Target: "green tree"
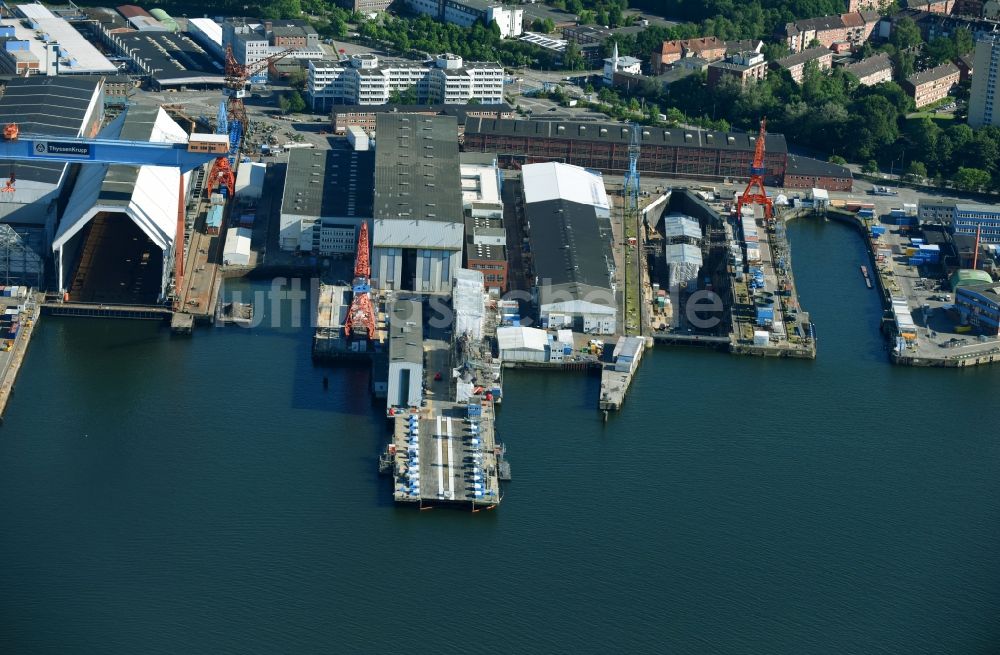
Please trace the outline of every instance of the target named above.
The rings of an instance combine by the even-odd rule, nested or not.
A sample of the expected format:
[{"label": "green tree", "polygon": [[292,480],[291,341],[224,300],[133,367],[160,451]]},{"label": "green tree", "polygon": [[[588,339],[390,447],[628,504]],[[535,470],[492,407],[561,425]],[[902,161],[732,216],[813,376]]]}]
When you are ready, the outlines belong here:
[{"label": "green tree", "polygon": [[869,159],[862,165],[861,169],[862,173],[869,174],[869,175],[877,173],[879,169],[878,162],[873,159]]},{"label": "green tree", "polygon": [[906,49],[920,45],[922,43],[922,39],[920,31],[914,20],[908,16],[903,16],[894,23],[889,39],[890,43],[898,50]]},{"label": "green tree", "polygon": [[549,34],[555,30],[555,26],[554,21],[550,18],[546,18],[544,19],[537,19],[533,22],[532,27],[534,31],[545,34]]},{"label": "green tree", "polygon": [[991,181],[991,176],[987,171],[980,169],[965,167],[959,167],[952,180],[957,187],[963,190],[972,191],[977,191],[989,185]]},{"label": "green tree", "polygon": [[298,91],[301,92],[305,90],[308,80],[308,73],[302,69],[297,69],[289,74],[287,79],[289,86]]},{"label": "green tree", "polygon": [[975,40],[968,28],[960,27],[953,32],[952,36],[955,46],[956,55],[960,56],[964,55],[974,50],[975,46]]},{"label": "green tree", "polygon": [[926,167],[922,161],[911,161],[907,166],[905,174],[907,178],[914,181],[918,181],[926,179],[928,176],[928,172]]},{"label": "green tree", "polygon": [[401,91],[399,90],[393,90],[390,94],[387,103],[389,104],[402,105],[414,105],[418,103],[418,99],[417,92],[415,87],[410,87]]},{"label": "green tree", "polygon": [[566,5],[566,11],[573,14],[580,15],[584,10],[584,6],[582,0],[567,0]]},{"label": "green tree", "polygon": [[887,147],[895,143],[899,135],[896,111],[890,101],[881,96],[866,96],[852,104],[850,126],[853,138],[850,147],[858,159],[873,159]]},{"label": "green tree", "polygon": [[944,37],[938,37],[926,44],[925,51],[928,57],[930,66],[936,66],[947,61],[954,59],[957,55],[957,50],[955,42],[952,39]]},{"label": "green tree", "polygon": [[828,158],[828,162],[839,165],[843,165],[847,164],[846,159],[838,155],[833,155]]},{"label": "green tree", "polygon": [[897,50],[891,57],[894,70],[894,76],[898,79],[904,79],[910,76],[914,73],[915,65],[915,55],[909,51],[901,50]]},{"label": "green tree", "polygon": [[583,70],[587,67],[581,52],[580,46],[574,41],[567,44],[562,57],[564,67],[568,70]]},{"label": "green tree", "polygon": [[279,106],[284,113],[294,113],[301,112],[306,108],[306,104],[301,94],[297,91],[294,90],[284,94],[279,98]]}]

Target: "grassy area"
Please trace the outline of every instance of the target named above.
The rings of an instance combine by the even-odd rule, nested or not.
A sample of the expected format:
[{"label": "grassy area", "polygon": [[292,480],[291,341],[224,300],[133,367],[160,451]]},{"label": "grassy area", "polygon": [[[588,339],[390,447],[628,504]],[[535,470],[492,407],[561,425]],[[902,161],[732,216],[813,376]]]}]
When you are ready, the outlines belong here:
[{"label": "grassy area", "polygon": [[945,128],[957,122],[957,120],[954,114],[946,113],[937,113],[933,111],[923,111],[907,115],[907,120],[919,120],[924,118],[928,118],[939,123],[942,128]]}]

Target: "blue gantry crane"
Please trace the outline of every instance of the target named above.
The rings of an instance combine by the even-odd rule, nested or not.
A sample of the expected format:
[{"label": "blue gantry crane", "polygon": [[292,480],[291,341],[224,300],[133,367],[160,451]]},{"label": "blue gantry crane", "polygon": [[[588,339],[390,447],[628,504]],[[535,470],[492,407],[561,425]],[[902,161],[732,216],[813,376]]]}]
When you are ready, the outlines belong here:
[{"label": "blue gantry crane", "polygon": [[[79,164],[118,164],[138,166],[148,165],[178,168],[181,172],[178,202],[177,227],[174,246],[176,288],[181,289],[183,275],[185,214],[184,209],[184,173],[227,155],[229,151],[229,135],[191,133],[187,143],[168,143],[92,138],[76,138],[20,133],[17,124],[11,123],[4,127],[0,141],[0,160],[16,161],[43,161]],[[16,180],[13,171],[0,192],[11,193],[15,191]]]}]

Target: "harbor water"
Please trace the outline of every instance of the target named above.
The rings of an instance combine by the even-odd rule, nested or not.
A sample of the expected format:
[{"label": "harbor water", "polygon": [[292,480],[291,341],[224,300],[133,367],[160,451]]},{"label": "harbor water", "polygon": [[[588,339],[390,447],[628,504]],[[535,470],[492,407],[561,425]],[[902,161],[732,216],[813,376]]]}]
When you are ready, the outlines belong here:
[{"label": "harbor water", "polygon": [[742,358],[708,351],[658,348],[647,353],[622,411],[603,424],[596,408],[599,379],[585,374],[508,373],[498,425],[514,474],[499,509],[476,513],[394,507],[388,480],[377,476],[376,459],[389,434],[369,396],[365,369],[313,367],[308,327],[201,329],[190,339],[169,338],[168,329],[153,323],[45,318],[40,324],[0,432],[0,653],[313,653],[348,652],[663,653],[994,653],[1000,650],[1000,442],[993,412],[1000,369],[939,370],[890,367],[877,327],[881,307],[856,273],[866,259],[860,237],[847,226],[804,219],[789,226],[801,302],[817,324],[817,360]]}]

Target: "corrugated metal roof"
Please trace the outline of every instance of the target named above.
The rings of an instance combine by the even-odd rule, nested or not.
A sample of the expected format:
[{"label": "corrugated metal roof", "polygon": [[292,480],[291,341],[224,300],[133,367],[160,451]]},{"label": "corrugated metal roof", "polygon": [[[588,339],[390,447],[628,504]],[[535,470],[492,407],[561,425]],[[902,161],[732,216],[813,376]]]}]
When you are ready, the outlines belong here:
[{"label": "corrugated metal roof", "polygon": [[526,203],[530,203],[561,199],[584,203],[609,210],[610,204],[601,175],[577,166],[553,162],[547,162],[526,165],[522,167],[522,181]]},{"label": "corrugated metal roof", "polygon": [[540,329],[527,327],[497,327],[497,334],[498,345],[501,352],[507,350],[523,350],[544,351],[547,344],[547,335],[545,331]]},{"label": "corrugated metal roof", "polygon": [[376,119],[377,142],[375,164],[374,215],[376,219],[405,219],[452,222],[462,222],[464,217],[460,181],[456,118],[449,116],[432,116],[381,114]]}]

